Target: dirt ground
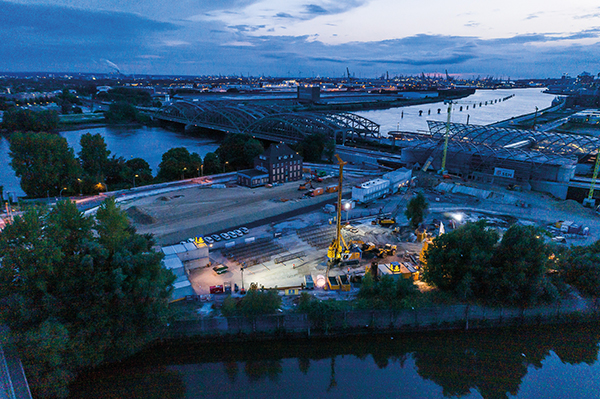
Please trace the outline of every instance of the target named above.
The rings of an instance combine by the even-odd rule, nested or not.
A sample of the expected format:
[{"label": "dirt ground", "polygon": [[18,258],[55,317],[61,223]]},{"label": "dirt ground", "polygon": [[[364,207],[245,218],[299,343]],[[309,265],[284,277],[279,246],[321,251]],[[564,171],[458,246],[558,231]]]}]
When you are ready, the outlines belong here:
[{"label": "dirt ground", "polygon": [[[270,188],[265,187],[251,188],[236,186],[224,188],[212,188],[200,185],[196,187],[160,194],[121,203],[131,219],[133,224],[140,233],[153,233],[159,245],[170,245],[192,237],[218,233],[250,224],[257,221],[314,205],[326,201],[333,203],[337,200],[337,193],[327,193],[313,198],[304,196],[305,191],[298,191],[299,182],[292,182]],[[337,183],[337,179],[329,178],[314,186],[325,187]],[[345,181],[343,192],[349,194],[351,185],[358,183],[357,179]]]}]

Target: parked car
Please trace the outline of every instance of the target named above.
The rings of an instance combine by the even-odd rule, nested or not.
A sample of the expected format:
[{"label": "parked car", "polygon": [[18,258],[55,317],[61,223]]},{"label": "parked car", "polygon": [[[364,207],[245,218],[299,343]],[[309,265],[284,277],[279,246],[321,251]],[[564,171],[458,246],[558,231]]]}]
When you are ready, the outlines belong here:
[{"label": "parked car", "polygon": [[232,238],[237,238],[238,236],[234,231],[230,231],[226,233]]},{"label": "parked car", "polygon": [[204,236],[203,238],[206,243],[211,244],[215,242],[215,241],[212,237],[208,236]]},{"label": "parked car", "polygon": [[209,290],[210,294],[214,294],[223,293],[224,291],[224,289],[223,285],[217,285],[215,286],[210,286]]},{"label": "parked car", "polygon": [[232,231],[239,237],[243,236],[243,233],[238,229]]},{"label": "parked car", "polygon": [[229,233],[221,233],[220,235],[222,239],[227,240],[229,240],[231,237],[227,234]]},{"label": "parked car", "polygon": [[248,234],[249,233],[249,229],[245,227],[241,227],[238,229],[244,233],[244,234]]},{"label": "parked car", "polygon": [[211,237],[217,242],[221,240],[221,237],[219,235],[215,234],[211,235]]}]

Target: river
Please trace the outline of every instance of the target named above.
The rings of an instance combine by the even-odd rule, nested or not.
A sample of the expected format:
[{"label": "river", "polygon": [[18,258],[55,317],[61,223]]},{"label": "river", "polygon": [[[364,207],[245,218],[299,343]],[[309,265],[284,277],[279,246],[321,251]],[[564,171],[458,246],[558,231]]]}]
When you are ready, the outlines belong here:
[{"label": "river", "polygon": [[[129,159],[137,157],[144,158],[150,165],[155,175],[158,171],[158,165],[164,152],[173,147],[186,147],[191,152],[196,152],[203,157],[218,148],[218,144],[214,139],[201,136],[193,136],[157,127],[110,127],[88,128],[60,132],[77,154],[80,149],[79,140],[84,133],[101,134],[105,139],[108,149],[115,155]],[[550,105],[555,96],[542,93],[542,88],[533,88],[529,89],[495,90],[479,90],[471,96],[458,100],[451,115],[453,122],[466,123],[468,114],[470,124],[488,124],[535,111],[535,107],[542,109]],[[378,110],[354,112],[381,125],[380,130],[384,135],[393,130],[416,131],[428,131],[426,120],[447,120],[447,106],[440,102],[407,107]],[[9,144],[5,137],[0,137],[0,185],[4,186],[4,192],[16,192],[18,196],[25,196],[19,185],[19,181],[10,167]],[[505,101],[489,104],[493,100],[502,99],[511,95],[515,95]],[[478,106],[488,100],[488,105]],[[423,110],[423,116],[419,116],[418,111]],[[476,108],[472,109],[472,104],[477,104]],[[437,114],[438,107],[442,112]],[[468,104],[470,110],[465,110]],[[463,105],[463,111],[459,110]]]},{"label": "river", "polygon": [[269,342],[196,344],[192,341],[154,347],[122,363],[98,369],[80,376],[71,387],[71,398],[228,398],[232,397],[265,398],[437,398],[448,397],[471,398],[597,398],[600,391],[600,365],[598,361],[600,335],[597,324],[532,327],[528,328],[462,332],[457,331],[335,338],[292,341],[286,340]]}]

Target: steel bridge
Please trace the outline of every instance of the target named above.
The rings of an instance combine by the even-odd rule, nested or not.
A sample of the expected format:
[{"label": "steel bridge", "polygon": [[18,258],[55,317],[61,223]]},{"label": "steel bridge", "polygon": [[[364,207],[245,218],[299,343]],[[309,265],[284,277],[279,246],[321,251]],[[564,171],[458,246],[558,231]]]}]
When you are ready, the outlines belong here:
[{"label": "steel bridge", "polygon": [[314,133],[321,133],[327,136],[343,142],[347,139],[356,138],[380,138],[380,126],[374,122],[354,114],[346,112],[294,112],[290,108],[277,105],[263,105],[222,101],[206,101],[202,102],[178,101],[161,108],[152,116],[156,119],[165,120],[191,126],[211,129],[229,133],[242,133],[263,139],[276,141],[297,142]]}]

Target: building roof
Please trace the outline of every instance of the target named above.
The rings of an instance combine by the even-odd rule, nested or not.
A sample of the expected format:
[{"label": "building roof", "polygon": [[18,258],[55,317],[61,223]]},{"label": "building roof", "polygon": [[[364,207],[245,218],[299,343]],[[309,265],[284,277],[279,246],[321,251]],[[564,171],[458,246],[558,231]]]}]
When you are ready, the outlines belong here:
[{"label": "building roof", "polygon": [[238,171],[237,173],[244,176],[249,178],[264,177],[268,178],[269,174],[263,171],[262,171],[255,169],[248,169],[246,170]]},{"label": "building roof", "polygon": [[271,144],[267,150],[262,154],[262,158],[259,154],[259,158],[264,159],[270,159],[271,162],[274,162],[278,160],[290,159],[297,160],[302,160],[302,157],[294,151],[284,143],[280,143],[276,144]]}]

